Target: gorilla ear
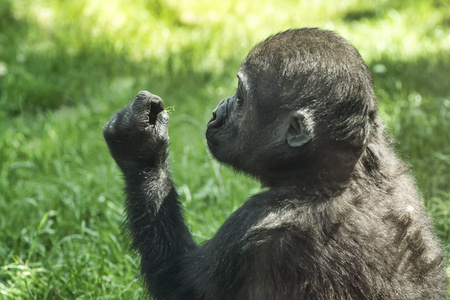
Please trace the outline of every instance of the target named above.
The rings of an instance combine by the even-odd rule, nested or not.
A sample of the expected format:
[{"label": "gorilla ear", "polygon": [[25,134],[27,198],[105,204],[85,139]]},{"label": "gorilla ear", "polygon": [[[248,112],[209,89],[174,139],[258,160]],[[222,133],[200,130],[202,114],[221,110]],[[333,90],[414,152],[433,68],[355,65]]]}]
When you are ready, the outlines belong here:
[{"label": "gorilla ear", "polygon": [[311,132],[308,131],[305,125],[305,113],[301,110],[295,110],[289,114],[289,121],[290,125],[287,131],[286,136],[287,143],[292,147],[301,147],[307,143],[311,140]]}]

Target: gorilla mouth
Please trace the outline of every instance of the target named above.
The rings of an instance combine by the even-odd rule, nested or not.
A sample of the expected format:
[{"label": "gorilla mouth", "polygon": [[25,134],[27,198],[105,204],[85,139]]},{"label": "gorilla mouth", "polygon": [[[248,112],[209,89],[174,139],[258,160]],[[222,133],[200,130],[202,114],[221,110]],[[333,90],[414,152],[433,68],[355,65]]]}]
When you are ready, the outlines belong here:
[{"label": "gorilla mouth", "polygon": [[[215,122],[217,121],[216,119],[214,115],[213,115],[212,119],[208,122],[206,132],[206,138],[208,146],[211,148],[211,146],[218,146],[218,142],[216,138],[214,136],[214,129],[216,129],[222,125]],[[216,133],[218,132],[216,131],[215,131]]]},{"label": "gorilla mouth", "polygon": [[219,146],[219,145],[218,141],[210,136],[207,135],[206,140],[209,150],[210,148],[211,153],[215,147]]}]

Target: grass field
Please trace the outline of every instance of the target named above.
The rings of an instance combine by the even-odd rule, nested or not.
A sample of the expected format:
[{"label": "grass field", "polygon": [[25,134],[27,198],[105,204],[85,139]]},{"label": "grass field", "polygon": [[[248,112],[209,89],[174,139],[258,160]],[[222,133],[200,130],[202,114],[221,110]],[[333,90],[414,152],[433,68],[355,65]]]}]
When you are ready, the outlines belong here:
[{"label": "grass field", "polygon": [[230,213],[259,188],[257,183],[222,166],[212,160],[205,147],[204,136],[206,123],[219,100],[233,93],[237,83],[235,75],[241,61],[252,46],[269,35],[293,27],[319,27],[335,30],[356,46],[374,73],[375,88],[382,116],[401,156],[410,164],[427,210],[434,221],[436,233],[450,253],[450,4],[447,0],[299,1],[269,1],[149,0],[129,1],[1,0],[0,8],[0,299],[139,299],[145,296],[137,275],[138,262],[122,235],[123,207],[122,180],[102,138],[102,128],[112,113],[128,103],[139,90],[145,89],[161,96],[168,106],[175,106],[171,116],[170,132],[174,179],[186,208],[185,215],[190,227],[198,241],[210,238]]}]

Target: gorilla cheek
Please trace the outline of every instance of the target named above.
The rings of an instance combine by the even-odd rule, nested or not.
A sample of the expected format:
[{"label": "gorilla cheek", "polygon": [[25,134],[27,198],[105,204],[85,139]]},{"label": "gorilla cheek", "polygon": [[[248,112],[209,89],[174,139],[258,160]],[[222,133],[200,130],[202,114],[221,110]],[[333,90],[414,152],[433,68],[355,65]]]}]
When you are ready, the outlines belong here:
[{"label": "gorilla cheek", "polygon": [[210,151],[214,157],[220,161],[224,161],[224,154],[227,148],[226,139],[221,130],[219,130],[208,127],[206,134],[207,143],[210,150]]},{"label": "gorilla cheek", "polygon": [[237,161],[238,148],[236,145],[238,137],[238,131],[236,126],[228,119],[226,123],[221,126],[220,128],[216,128],[208,126],[206,133],[206,138],[209,149],[213,156],[218,160],[224,163],[231,163]]}]

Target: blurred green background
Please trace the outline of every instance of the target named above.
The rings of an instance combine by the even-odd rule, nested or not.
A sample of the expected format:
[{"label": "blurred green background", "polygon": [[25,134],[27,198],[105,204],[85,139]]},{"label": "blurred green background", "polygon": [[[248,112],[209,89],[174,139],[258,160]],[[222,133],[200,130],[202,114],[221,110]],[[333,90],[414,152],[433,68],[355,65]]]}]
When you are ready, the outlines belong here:
[{"label": "blurred green background", "polygon": [[78,1],[58,0],[0,0],[0,299],[138,299],[144,296],[137,274],[137,261],[121,233],[123,193],[121,175],[109,154],[101,134],[103,126],[112,113],[128,103],[139,90],[145,89],[161,96],[167,105],[176,108],[171,114],[170,132],[174,179],[186,208],[185,216],[198,242],[210,238],[230,213],[242,204],[248,196],[260,190],[257,183],[222,166],[212,160],[205,147],[204,136],[206,123],[219,100],[233,93],[237,84],[235,76],[241,61],[254,45],[269,35],[295,27],[318,27],[335,30],[357,47],[372,70],[381,114],[401,156],[409,164],[418,184],[424,204],[448,253],[450,249],[450,79],[450,3],[446,0],[344,0],[278,1],[142,0]]}]

